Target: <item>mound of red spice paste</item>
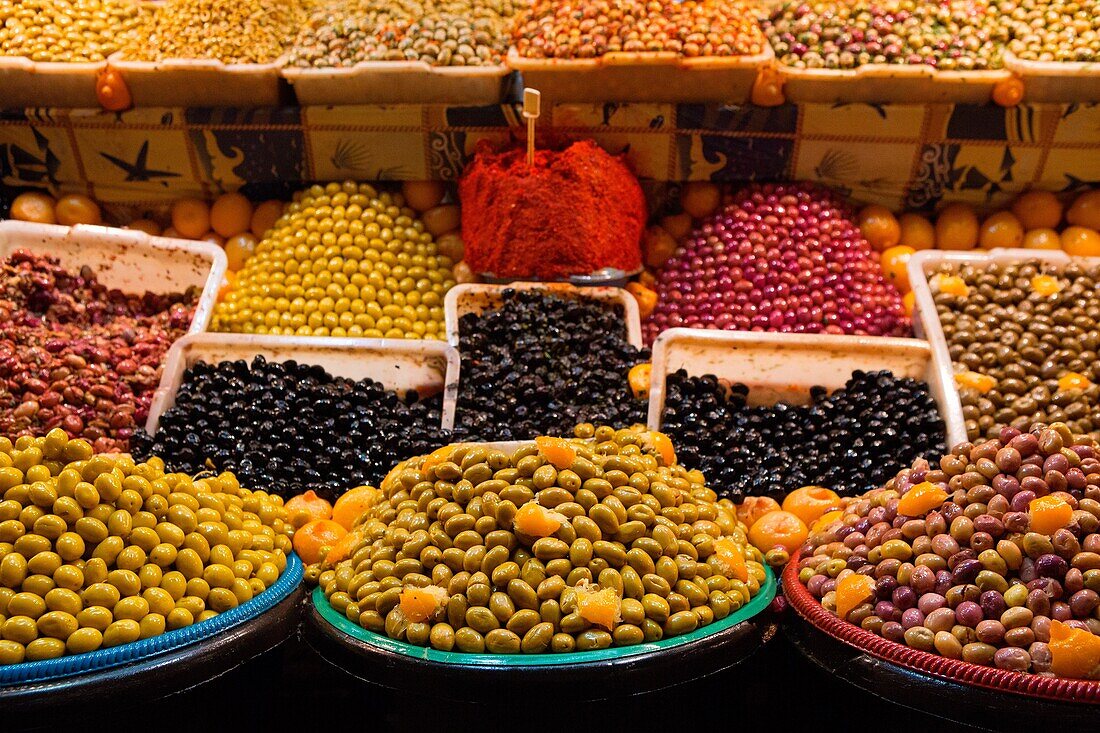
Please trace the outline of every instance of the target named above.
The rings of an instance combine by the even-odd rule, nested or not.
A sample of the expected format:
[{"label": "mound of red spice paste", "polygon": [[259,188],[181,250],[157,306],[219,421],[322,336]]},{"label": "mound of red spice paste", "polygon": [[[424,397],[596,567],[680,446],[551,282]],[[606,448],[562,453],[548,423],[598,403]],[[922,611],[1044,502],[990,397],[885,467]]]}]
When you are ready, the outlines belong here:
[{"label": "mound of red spice paste", "polygon": [[646,203],[638,181],[621,156],[611,156],[593,142],[585,139],[560,150],[537,149],[533,165],[528,167],[523,147],[496,152],[487,141],[479,147],[473,162],[467,167],[459,185],[466,261],[474,272],[505,278],[565,279],[571,276],[588,275],[608,267],[631,273],[641,268],[640,241],[647,218]]}]

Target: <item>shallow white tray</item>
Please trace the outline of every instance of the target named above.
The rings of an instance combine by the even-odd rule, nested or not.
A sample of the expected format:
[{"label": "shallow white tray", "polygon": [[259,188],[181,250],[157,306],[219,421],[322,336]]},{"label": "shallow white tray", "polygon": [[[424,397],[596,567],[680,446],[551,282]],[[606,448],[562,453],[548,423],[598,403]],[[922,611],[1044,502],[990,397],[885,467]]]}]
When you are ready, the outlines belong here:
[{"label": "shallow white tray", "polygon": [[1100,258],[1074,258],[1059,250],[1017,249],[1001,249],[969,252],[930,250],[919,251],[910,258],[907,267],[909,281],[915,296],[913,323],[916,335],[927,340],[932,350],[934,362],[939,373],[939,380],[952,395],[951,399],[959,405],[960,431],[962,441],[966,439],[965,423],[962,418],[957,386],[954,379],[955,370],[933,298],[928,278],[944,263],[959,265],[969,264],[978,266],[1026,261],[1041,261],[1058,272],[1075,260],[1091,266],[1100,265]]},{"label": "shallow white tray", "polygon": [[86,264],[95,272],[98,280],[107,287],[130,293],[175,293],[196,285],[202,289],[189,332],[203,332],[209,323],[226,267],[226,256],[221,248],[211,242],[182,240],[150,236],[140,231],[101,226],[77,225],[72,227],[15,221],[0,222],[0,259],[6,259],[14,250],[23,249],[56,257],[64,267],[78,270]]},{"label": "shallow white tray", "polygon": [[468,313],[478,314],[499,307],[503,299],[502,294],[505,289],[547,291],[567,298],[584,299],[623,306],[627,341],[636,347],[642,348],[641,326],[636,298],[624,289],[609,287],[579,287],[564,283],[516,282],[503,285],[468,283],[456,285],[450,289],[445,297],[445,323],[448,343],[456,347],[459,343],[459,322],[462,316]]},{"label": "shallow white tray", "polygon": [[416,340],[297,337],[291,336],[264,336],[221,333],[192,334],[176,342],[169,352],[161,381],[151,405],[145,431],[151,435],[157,431],[161,415],[173,406],[186,369],[198,361],[215,364],[222,361],[242,359],[249,362],[258,354],[270,361],[294,361],[322,367],[331,374],[356,380],[370,378],[399,393],[415,388],[422,396],[435,391],[444,393],[442,427],[449,430],[453,425],[459,366],[457,350],[441,342]]},{"label": "shallow white tray", "polygon": [[691,376],[713,375],[749,387],[748,403],[754,405],[771,405],[781,401],[796,404],[809,404],[811,387],[820,386],[832,391],[844,386],[855,370],[870,371],[889,370],[896,376],[918,379],[926,382],[944,420],[949,444],[965,439],[961,409],[956,391],[945,388],[942,374],[933,361],[929,345],[922,340],[863,336],[724,331],[703,329],[673,328],[663,332],[654,343],[648,419],[649,429],[659,430],[663,413],[667,375],[684,368]]}]

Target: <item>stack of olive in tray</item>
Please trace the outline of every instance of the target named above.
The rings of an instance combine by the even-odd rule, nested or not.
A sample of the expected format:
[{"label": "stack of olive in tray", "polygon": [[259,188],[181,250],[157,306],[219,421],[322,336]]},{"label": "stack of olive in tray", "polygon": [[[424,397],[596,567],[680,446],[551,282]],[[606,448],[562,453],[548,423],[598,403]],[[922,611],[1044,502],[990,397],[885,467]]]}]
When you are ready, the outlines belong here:
[{"label": "stack of olive in tray", "polygon": [[366,629],[416,645],[472,653],[557,653],[633,645],[685,634],[731,615],[758,593],[767,576],[758,551],[750,547],[732,504],[718,501],[699,473],[677,465],[670,440],[660,433],[587,426],[581,431],[588,439],[539,438],[507,452],[484,444],[456,444],[398,465],[382,483],[378,501],[328,554],[322,566],[310,566],[306,578],[316,577],[332,607]]},{"label": "stack of olive in tray", "polygon": [[232,473],[196,475],[168,473],[160,457],[139,463],[121,454],[93,454],[92,444],[83,439],[71,439],[57,427],[41,438],[20,437],[15,443],[0,437],[0,638],[0,665],[37,661],[113,647],[190,626],[243,604],[273,585],[287,566],[291,529],[280,497],[243,488]]},{"label": "stack of olive in tray", "polygon": [[332,375],[323,368],[294,361],[274,362],[257,355],[252,361],[197,362],[186,371],[173,407],[165,412],[153,437],[140,430],[131,443],[135,457],[162,456],[172,470],[195,472],[213,466],[218,470],[232,470],[248,483],[263,486],[285,498],[310,490],[330,501],[352,487],[380,481],[394,462],[425,452],[450,439],[449,432],[441,430],[442,394],[421,397],[413,389],[401,396],[369,378],[357,381]]},{"label": "stack of olive in tray", "polygon": [[780,501],[790,491],[809,485],[825,486],[844,496],[872,489],[917,458],[937,456],[944,450],[945,426],[926,383],[911,378],[894,376],[890,371],[854,372],[844,387],[831,393],[820,387],[812,388],[810,405],[776,404],[772,406],[747,406],[748,387],[742,384],[729,385],[711,375],[695,377],[683,370],[667,375],[662,429],[675,440],[683,465],[702,470],[719,494],[739,502],[746,496],[769,496]]},{"label": "stack of olive in tray", "polygon": [[468,437],[491,436],[498,440],[528,439],[540,434],[567,435],[580,422],[601,422],[624,427],[645,422],[647,404],[634,397],[627,380],[631,366],[648,361],[649,351],[632,346],[626,338],[622,306],[537,291],[507,289],[500,307],[480,314],[466,314],[459,320],[459,347],[462,373],[456,413],[456,427]]},{"label": "stack of olive in tray", "polygon": [[1100,267],[1076,262],[1062,267],[1036,260],[1004,263],[944,265],[928,279],[955,373],[969,439],[995,438],[1006,425],[1024,431],[1034,422],[1064,421],[1070,430],[1100,438]]}]

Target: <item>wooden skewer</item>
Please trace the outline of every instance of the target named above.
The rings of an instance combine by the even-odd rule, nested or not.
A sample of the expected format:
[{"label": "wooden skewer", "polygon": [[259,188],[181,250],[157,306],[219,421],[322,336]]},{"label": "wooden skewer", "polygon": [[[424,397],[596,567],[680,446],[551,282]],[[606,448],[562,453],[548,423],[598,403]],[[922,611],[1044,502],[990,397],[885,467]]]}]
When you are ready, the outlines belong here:
[{"label": "wooden skewer", "polygon": [[527,122],[527,154],[526,158],[528,166],[532,166],[534,162],[535,142],[535,123],[540,114],[540,105],[541,95],[539,91],[534,89],[525,89],[523,101],[523,116]]}]

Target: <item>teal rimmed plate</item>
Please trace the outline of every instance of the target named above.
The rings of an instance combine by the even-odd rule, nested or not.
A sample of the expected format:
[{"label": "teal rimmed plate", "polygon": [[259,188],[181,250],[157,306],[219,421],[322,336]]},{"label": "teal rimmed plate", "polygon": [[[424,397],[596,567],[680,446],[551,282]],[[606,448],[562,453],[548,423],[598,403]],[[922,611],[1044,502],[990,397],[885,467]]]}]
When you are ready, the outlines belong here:
[{"label": "teal rimmed plate", "polygon": [[571,695],[593,699],[651,691],[705,676],[734,665],[750,655],[774,634],[775,625],[766,610],[776,595],[777,581],[770,568],[765,567],[767,577],[758,594],[738,612],[691,633],[650,643],[567,654],[509,655],[448,652],[417,646],[363,629],[332,608],[320,587],[315,589],[303,629],[305,638],[321,656],[357,678],[394,689],[422,689],[427,685],[457,699],[467,700],[500,695],[508,689],[537,683],[545,689],[557,685],[568,686]]}]

